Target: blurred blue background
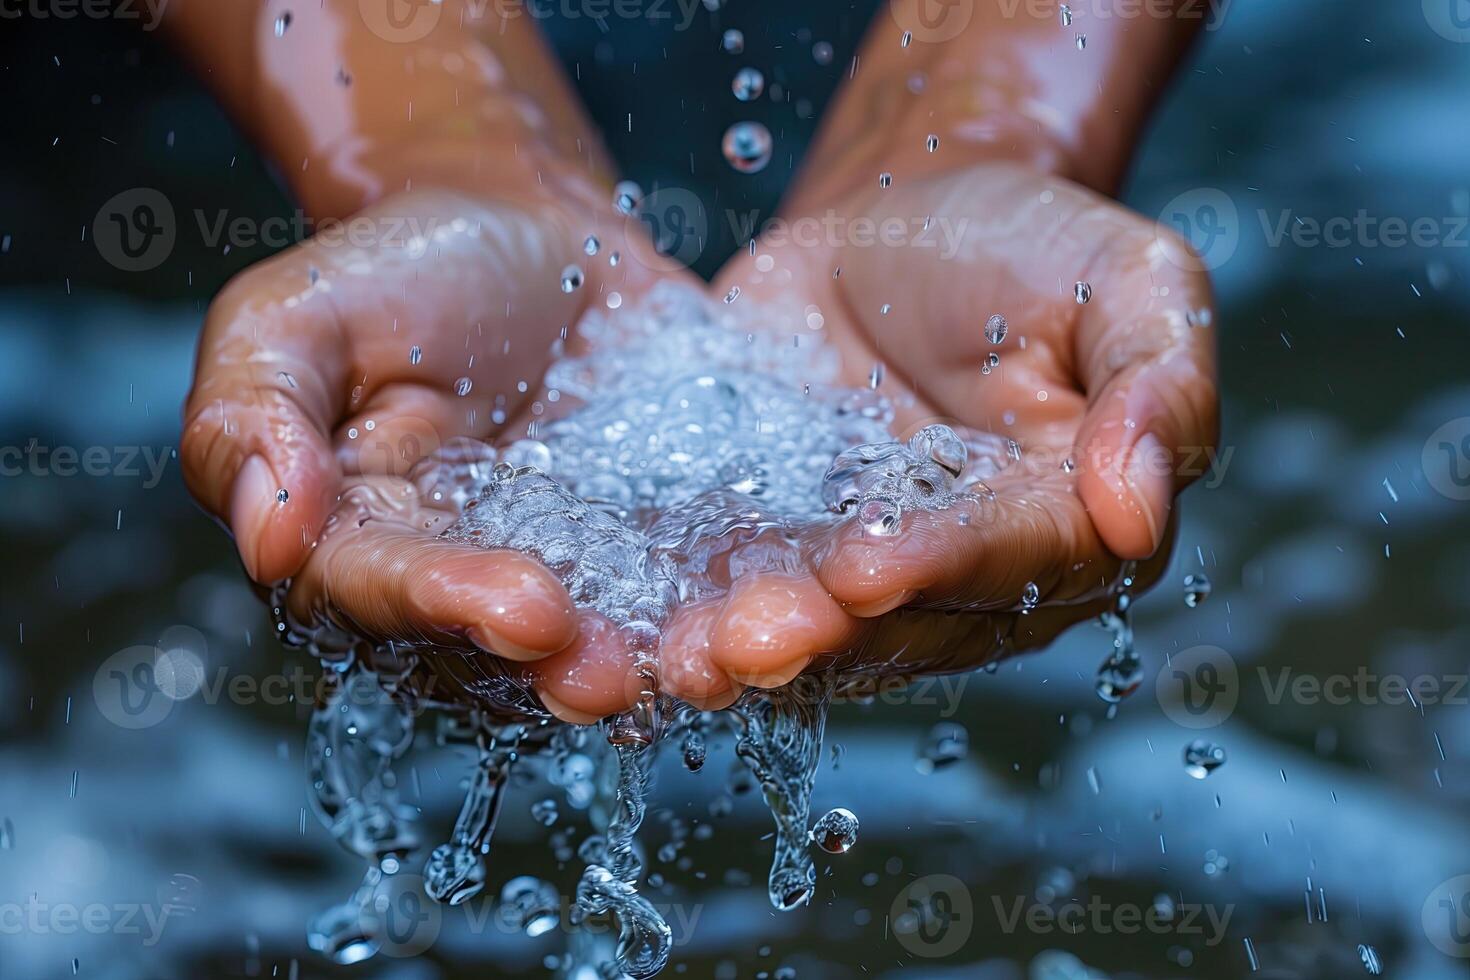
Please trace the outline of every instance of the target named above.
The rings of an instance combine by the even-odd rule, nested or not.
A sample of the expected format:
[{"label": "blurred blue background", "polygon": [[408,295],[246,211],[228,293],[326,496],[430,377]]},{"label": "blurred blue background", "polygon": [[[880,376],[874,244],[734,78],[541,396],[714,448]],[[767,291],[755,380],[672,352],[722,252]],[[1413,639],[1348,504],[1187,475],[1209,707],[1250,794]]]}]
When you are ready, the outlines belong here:
[{"label": "blurred blue background", "polygon": [[[1470,76],[1470,11],[1462,1],[1234,0],[1193,51],[1150,131],[1124,195],[1138,210],[1192,231],[1217,279],[1225,425],[1218,468],[1188,492],[1174,567],[1137,609],[1145,685],[1111,717],[1092,689],[1108,636],[1081,625],[1046,652],[879,704],[836,708],[813,808],[848,805],[863,821],[855,851],[822,862],[813,906],[778,917],[765,903],[769,818],[750,792],[719,817],[732,752],[721,745],[703,774],[662,771],[644,839],[654,852],[676,818],[716,827],[665,865],[653,901],[676,906],[674,975],[927,978],[1237,977],[1336,978],[1371,973],[1422,980],[1470,975],[1470,689],[1470,480],[1470,171],[1464,95]],[[197,207],[260,220],[292,211],[276,180],[164,47],[123,21],[21,15],[0,25],[4,147],[0,160],[0,448],[102,447],[108,475],[0,475],[0,978],[318,977],[431,978],[541,975],[564,938],[557,929],[535,940],[450,911],[424,954],[335,968],[305,948],[306,920],[353,889],[359,871],[306,810],[302,748],[308,705],[286,696],[193,695],[145,728],[122,728],[98,709],[107,658],[136,645],[192,650],[214,677],[282,678],[309,697],[315,665],[277,645],[221,531],[188,500],[173,453],[201,313],[222,283],[268,249],[211,250],[185,227],[167,261],[148,272],[124,273],[98,256],[87,230],[105,200],[131,187],[159,188],[181,215]],[[553,17],[545,22],[630,178],[693,188],[710,207],[772,210],[875,7],[732,1],[690,24]],[[545,790],[524,785],[513,792],[491,859],[491,895],[509,877],[530,872],[569,889],[577,862],[559,868],[528,808]],[[432,748],[418,758],[411,796],[431,828],[451,825],[468,758]],[[936,875],[958,878],[958,912],[938,945],[893,928],[915,883],[954,888]],[[745,117],[765,120],[777,141],[774,163],[755,178],[734,174],[719,157],[719,134]],[[941,720],[965,725],[971,749],[963,761],[928,775],[915,764],[927,732]],[[1180,754],[1200,736],[1224,746],[1230,761],[1203,781],[1187,776]],[[729,75],[742,63],[767,72],[768,96],[752,107],[730,98]],[[1123,932],[1118,910],[1175,906],[1164,929]],[[1201,717],[1181,706],[1182,674],[1225,693]],[[1207,603],[1186,609],[1181,578],[1202,571],[1216,586]],[[1046,920],[1070,902],[1105,911],[1069,930]],[[699,265],[710,272],[738,243],[717,227]],[[1391,678],[1435,680],[1439,693],[1405,699]],[[721,31],[744,30],[744,56],[718,54]],[[1395,244],[1394,220],[1419,229],[1417,242]],[[811,46],[826,41],[836,56],[818,65]]]}]

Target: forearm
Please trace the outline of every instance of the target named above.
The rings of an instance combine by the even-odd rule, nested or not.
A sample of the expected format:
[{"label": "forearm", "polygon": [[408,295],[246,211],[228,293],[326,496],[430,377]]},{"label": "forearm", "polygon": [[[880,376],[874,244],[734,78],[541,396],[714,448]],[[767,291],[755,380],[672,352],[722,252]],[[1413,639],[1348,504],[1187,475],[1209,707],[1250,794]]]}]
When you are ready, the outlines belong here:
[{"label": "forearm", "polygon": [[[167,7],[165,26],[172,40],[233,116],[285,175],[303,208],[315,218],[343,217],[390,193],[417,187],[442,187],[497,196],[546,193],[567,181],[586,186],[607,180],[609,172],[601,144],[525,7],[517,0],[360,4],[358,0],[313,0],[309,3],[251,0],[176,0]],[[388,10],[403,16],[389,22]]]},{"label": "forearm", "polygon": [[[891,172],[894,180],[911,180],[980,162],[1012,160],[1069,178],[1106,194],[1115,191],[1149,112],[1212,6],[1202,0],[1074,0],[1070,26],[1063,26],[1057,0],[977,0],[944,5],[938,0],[893,0],[880,8],[851,74],[838,95],[804,167],[792,207],[809,209],[827,198],[877,184],[881,170]],[[929,135],[939,138],[931,152]]]}]

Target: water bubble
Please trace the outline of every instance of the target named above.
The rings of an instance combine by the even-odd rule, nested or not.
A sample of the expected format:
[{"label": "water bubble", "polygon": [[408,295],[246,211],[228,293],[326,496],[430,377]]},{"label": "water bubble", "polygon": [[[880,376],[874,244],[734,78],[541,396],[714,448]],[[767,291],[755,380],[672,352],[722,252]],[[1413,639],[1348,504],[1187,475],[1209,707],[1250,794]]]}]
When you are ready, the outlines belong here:
[{"label": "water bubble", "polygon": [[1084,305],[1090,301],[1092,294],[1092,288],[1089,283],[1082,281],[1077,281],[1074,285],[1074,297],[1077,304]]},{"label": "water bubble", "polygon": [[859,821],[855,814],[845,808],[838,807],[830,810],[817,820],[810,832],[811,841],[828,854],[839,854],[846,853],[856,844],[859,830]]},{"label": "water bubble", "polygon": [[731,86],[732,92],[739,101],[749,102],[759,98],[764,91],[765,83],[763,74],[757,69],[750,67],[743,67],[737,71],[732,80]]},{"label": "water bubble", "polygon": [[467,396],[473,390],[473,380],[465,375],[456,380],[454,387],[455,394],[461,397]]},{"label": "water bubble", "polygon": [[560,288],[563,293],[571,293],[583,286],[584,278],[583,270],[578,266],[573,264],[565,267],[562,271],[560,281]]},{"label": "water bubble", "polygon": [[1224,748],[1218,744],[1202,739],[1197,739],[1190,742],[1184,750],[1185,773],[1196,779],[1204,779],[1212,772],[1225,764],[1227,756]]},{"label": "water bubble", "polygon": [[1216,849],[1211,848],[1206,851],[1202,870],[1207,877],[1217,877],[1227,872],[1230,866],[1229,859]]},{"label": "water bubble", "polygon": [[289,499],[289,491],[285,488],[281,488],[277,490],[275,497],[278,503],[285,504]]},{"label": "water bubble", "polygon": [[984,330],[985,337],[991,344],[998,345],[1005,340],[1008,330],[1008,325],[1004,316],[1000,314],[993,314],[987,319]]},{"label": "water bubble", "polygon": [[514,877],[506,882],[501,892],[498,913],[509,926],[522,930],[532,938],[545,934],[555,928],[560,923],[558,891],[550,883],[528,875]]},{"label": "water bubble", "polygon": [[1190,573],[1185,576],[1183,582],[1185,604],[1190,608],[1195,608],[1202,604],[1212,593],[1212,582],[1202,573]]},{"label": "water bubble", "polygon": [[968,732],[961,724],[950,722],[942,722],[933,726],[928,733],[921,748],[920,756],[916,763],[916,769],[923,774],[930,774],[952,765],[967,757],[969,740]]},{"label": "water bubble", "polygon": [[583,246],[584,253],[588,256],[595,256],[600,250],[601,244],[598,238],[594,235],[588,235],[584,241]]},{"label": "water bubble", "polygon": [[422,360],[423,353],[421,346],[415,345],[411,347],[409,359],[411,365],[418,365]]},{"label": "water bubble", "polygon": [[616,183],[613,192],[613,201],[615,209],[623,215],[631,215],[635,213],[643,197],[642,188],[636,182],[626,180]]},{"label": "water bubble", "polygon": [[531,814],[534,820],[542,826],[547,827],[553,826],[559,818],[559,809],[554,799],[546,798],[533,803],[531,809]]},{"label": "water bubble", "polygon": [[866,534],[883,537],[897,534],[900,526],[901,508],[893,501],[879,498],[865,501],[859,505],[857,517]]},{"label": "water bubble", "polygon": [[730,54],[739,54],[744,51],[745,41],[743,33],[736,29],[728,29],[722,35],[721,44],[723,51]]},{"label": "water bubble", "polygon": [[763,170],[770,161],[773,150],[773,141],[769,131],[761,122],[743,121],[734,124],[728,128],[723,137],[721,146],[724,157],[733,168],[742,173],[751,174]]},{"label": "water bubble", "polygon": [[819,41],[814,44],[812,48],[812,55],[815,62],[819,65],[825,66],[830,64],[834,57],[834,51],[833,47],[830,43],[823,41]]},{"label": "water bubble", "polygon": [[884,172],[879,174],[879,186],[886,189],[892,185],[892,174],[889,172]]},{"label": "water bubble", "polygon": [[937,134],[929,134],[927,137],[925,142],[926,150],[931,153],[935,152],[938,148],[940,140]]},{"label": "water bubble", "polygon": [[1029,581],[1024,586],[1021,598],[1021,611],[1023,614],[1028,613],[1036,608],[1039,602],[1039,588],[1035,582]]}]

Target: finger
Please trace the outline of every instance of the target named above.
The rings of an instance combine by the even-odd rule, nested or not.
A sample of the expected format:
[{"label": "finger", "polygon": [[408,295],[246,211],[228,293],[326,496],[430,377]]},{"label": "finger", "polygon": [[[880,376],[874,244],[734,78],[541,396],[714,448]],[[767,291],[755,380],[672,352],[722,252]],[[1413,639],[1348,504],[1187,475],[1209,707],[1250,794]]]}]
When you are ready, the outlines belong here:
[{"label": "finger", "polygon": [[444,643],[465,640],[486,651],[515,661],[535,660],[565,648],[576,638],[577,624],[571,600],[557,578],[535,559],[512,551],[483,549],[438,538],[433,534],[450,519],[447,513],[418,507],[412,487],[401,480],[353,487],[328,523],[316,548],[293,582],[287,601],[293,616],[301,622],[343,621],[359,634],[377,638]]},{"label": "finger", "polygon": [[852,615],[872,618],[905,604],[956,609],[1020,609],[1033,585],[1037,602],[1069,602],[1106,588],[1116,576],[1119,564],[1107,552],[1068,479],[1061,475],[1035,477],[1018,464],[991,482],[994,498],[965,496],[948,509],[912,511],[902,516],[897,534],[874,535],[855,518],[845,521],[817,546],[813,555],[820,579],[835,600]]},{"label": "finger", "polygon": [[330,449],[327,435],[340,407],[343,359],[331,310],[318,296],[299,302],[301,294],[313,292],[304,275],[297,282],[291,255],[261,263],[236,278],[212,305],[201,338],[194,384],[186,406],[180,451],[187,485],[204,506],[229,524],[249,576],[265,584],[287,577],[297,571],[336,500],[341,470]]},{"label": "finger", "polygon": [[719,710],[734,704],[745,688],[714,662],[711,653],[711,637],[724,604],[722,600],[716,599],[681,607],[676,610],[662,642],[660,654],[660,689],[702,710]]},{"label": "finger", "polygon": [[579,627],[577,637],[571,645],[529,667],[526,672],[527,680],[550,712],[563,721],[578,724],[592,724],[604,717],[628,710],[635,704],[644,685],[638,674],[638,658],[611,621],[595,612],[583,609],[578,612]]},{"label": "finger", "polygon": [[1189,248],[1166,231],[1139,219],[1117,235],[1110,248],[1097,257],[1090,275],[1096,285],[1078,331],[1079,372],[1090,401],[1079,435],[1079,482],[1083,500],[1109,549],[1124,558],[1142,558],[1154,553],[1162,542],[1175,496],[1200,472],[1194,461],[1212,459],[1219,431],[1212,300],[1207,275],[1180,258]]},{"label": "finger", "polygon": [[710,636],[708,656],[711,663],[739,683],[768,689],[788,682],[808,666],[819,654],[843,651],[849,647],[859,632],[860,623],[837,603],[814,575],[772,572],[738,579],[716,616]]}]

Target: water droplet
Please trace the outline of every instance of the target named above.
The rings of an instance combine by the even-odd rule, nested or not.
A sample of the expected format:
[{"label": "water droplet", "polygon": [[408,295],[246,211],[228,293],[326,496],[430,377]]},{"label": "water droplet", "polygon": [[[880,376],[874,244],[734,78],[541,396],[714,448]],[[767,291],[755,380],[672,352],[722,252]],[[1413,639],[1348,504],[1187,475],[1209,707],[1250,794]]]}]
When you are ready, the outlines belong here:
[{"label": "water droplet", "polygon": [[1092,288],[1089,283],[1082,281],[1077,281],[1074,286],[1074,295],[1076,303],[1080,305],[1085,305],[1090,301],[1092,294]]},{"label": "water droplet", "polygon": [[812,48],[812,55],[815,62],[819,65],[825,66],[831,63],[834,56],[834,49],[830,43],[823,41],[819,41],[814,44]]},{"label": "water droplet", "polygon": [[737,71],[732,80],[731,86],[732,92],[739,101],[749,102],[759,98],[765,89],[765,82],[763,74],[757,69],[750,67],[743,67]]},{"label": "water droplet", "polygon": [[1078,34],[1076,40],[1076,46],[1079,51],[1085,50],[1087,39],[1085,34]]},{"label": "water droplet", "polygon": [[891,304],[885,303],[881,305],[881,306],[879,311],[881,315],[888,315],[891,311]]},{"label": "water droplet", "polygon": [[473,387],[473,381],[468,376],[457,379],[454,385],[454,390],[457,395],[461,397],[467,396],[471,391]]},{"label": "water droplet", "polygon": [[969,743],[968,732],[962,725],[951,722],[942,722],[932,726],[926,737],[915,767],[922,774],[930,774],[961,761],[967,756]]},{"label": "water droplet", "polygon": [[422,360],[422,348],[416,345],[411,347],[410,352],[410,365],[418,365]]},{"label": "water droplet", "polygon": [[1183,580],[1184,592],[1184,601],[1189,608],[1196,608],[1208,598],[1212,591],[1212,582],[1202,573],[1192,573],[1186,575]]},{"label": "water droplet", "polygon": [[1202,868],[1205,875],[1212,878],[1220,876],[1229,870],[1230,864],[1229,859],[1216,849],[1211,848],[1206,851]]},{"label": "water droplet", "polygon": [[277,38],[282,37],[292,22],[292,15],[290,11],[286,11],[279,15],[274,22],[274,33]]},{"label": "water droplet", "polygon": [[608,262],[611,267],[617,267],[621,261],[620,252],[614,251],[609,254]]},{"label": "water droplet", "polygon": [[529,875],[513,877],[505,884],[501,892],[498,913],[508,925],[522,930],[532,938],[545,934],[559,924],[559,894],[553,885]]},{"label": "water droplet", "polygon": [[553,826],[559,818],[559,810],[555,800],[550,798],[546,798],[532,804],[531,813],[534,820],[542,826],[547,827]]},{"label": "water droplet", "polygon": [[736,29],[728,29],[722,35],[721,45],[724,52],[730,54],[739,54],[744,51],[745,41],[743,33]]},{"label": "water droplet", "polygon": [[684,764],[690,772],[697,772],[702,769],[706,761],[707,749],[704,737],[700,731],[692,730],[687,733],[683,743],[682,752]]},{"label": "water droplet", "polygon": [[601,243],[595,235],[588,235],[583,244],[583,249],[585,255],[594,256],[599,252]]},{"label": "water droplet", "polygon": [[999,366],[1000,361],[1000,357],[998,353],[992,351],[987,354],[985,365],[989,369],[993,369]]},{"label": "water droplet", "polygon": [[724,297],[724,303],[728,305],[734,302],[739,296],[741,291],[739,286],[732,286]]},{"label": "water droplet", "polygon": [[1059,11],[1059,15],[1061,26],[1065,28],[1070,26],[1073,18],[1072,11],[1069,5],[1064,3],[1060,5]]},{"label": "water droplet", "polygon": [[1196,779],[1203,779],[1226,762],[1226,751],[1222,746],[1203,739],[1197,739],[1190,742],[1184,750],[1185,773]]},{"label": "water droplet", "polygon": [[577,265],[568,265],[562,270],[560,281],[560,288],[563,293],[571,293],[583,286],[584,278],[584,271]]},{"label": "water droplet", "polygon": [[831,854],[842,854],[850,850],[857,842],[859,823],[858,819],[852,811],[840,807],[830,810],[817,820],[810,832],[811,839],[821,850]]},{"label": "water droplet", "polygon": [[773,141],[769,130],[759,122],[743,121],[734,124],[727,129],[722,140],[722,153],[729,164],[739,172],[748,174],[760,172],[769,163],[773,150]]},{"label": "water droplet", "polygon": [[1039,588],[1035,582],[1028,581],[1024,586],[1021,598],[1021,612],[1024,614],[1028,613],[1036,608],[1039,602]]},{"label": "water droplet", "polygon": [[879,498],[863,501],[858,508],[857,517],[865,532],[870,535],[883,537],[897,535],[900,526],[901,508],[893,501]]},{"label": "water droplet", "polygon": [[625,180],[617,183],[614,188],[613,201],[615,209],[621,214],[630,215],[636,211],[642,200],[643,195],[642,188],[636,182]]},{"label": "water droplet", "polygon": [[289,500],[289,491],[285,488],[280,488],[276,493],[275,497],[278,503],[283,504]]},{"label": "water droplet", "polygon": [[1381,975],[1383,970],[1379,954],[1374,946],[1366,944],[1359,944],[1358,951],[1361,961],[1367,973],[1371,975]]},{"label": "water droplet", "polygon": [[892,182],[892,174],[889,172],[884,172],[879,175],[879,184],[881,188],[887,188],[891,186]]},{"label": "water droplet", "polygon": [[901,47],[906,49],[910,46],[912,39],[912,31],[903,31],[901,38]]},{"label": "water droplet", "polygon": [[986,339],[992,344],[999,345],[1004,341],[1007,335],[1008,325],[1005,317],[999,314],[993,314],[987,319],[984,330]]},{"label": "water droplet", "polygon": [[938,135],[934,134],[929,134],[926,139],[925,145],[928,152],[932,153],[937,150],[940,142]]}]

